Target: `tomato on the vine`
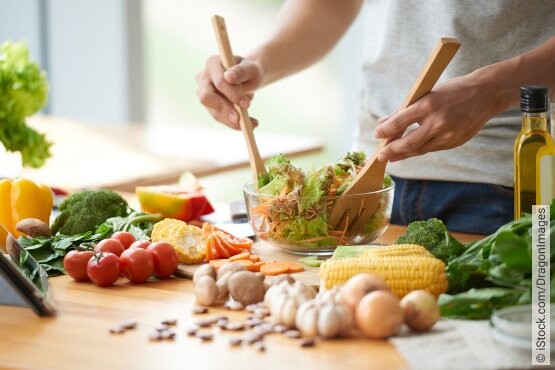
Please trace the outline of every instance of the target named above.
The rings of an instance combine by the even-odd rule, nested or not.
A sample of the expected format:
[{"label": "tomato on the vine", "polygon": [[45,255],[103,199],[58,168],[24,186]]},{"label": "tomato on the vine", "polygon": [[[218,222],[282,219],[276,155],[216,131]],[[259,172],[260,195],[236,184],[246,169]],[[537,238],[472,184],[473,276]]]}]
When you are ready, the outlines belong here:
[{"label": "tomato on the vine", "polygon": [[127,249],[136,241],[136,239],[134,235],[128,232],[124,231],[119,231],[112,234],[111,238],[120,241],[120,242],[126,250]]},{"label": "tomato on the vine", "polygon": [[170,277],[176,270],[179,263],[179,259],[177,253],[173,247],[169,243],[161,242],[155,242],[150,244],[146,249],[151,255],[153,259],[154,263],[154,268],[156,277],[161,279]]},{"label": "tomato on the vine", "polygon": [[151,244],[149,241],[143,240],[137,240],[130,245],[129,249],[134,248],[148,249],[146,248]]},{"label": "tomato on the vine", "polygon": [[76,281],[81,282],[90,280],[87,274],[87,265],[89,261],[94,254],[94,252],[90,251],[84,251],[72,250],[68,252],[64,258],[63,263],[65,272]]},{"label": "tomato on the vine", "polygon": [[100,286],[109,286],[116,282],[120,275],[119,257],[112,253],[101,252],[101,253],[94,254],[87,264],[87,274],[91,281]]},{"label": "tomato on the vine", "polygon": [[143,283],[147,281],[150,276],[154,273],[154,263],[153,258],[147,250],[140,248],[130,248],[123,252],[120,258],[120,268],[125,277],[129,279],[133,283]]},{"label": "tomato on the vine", "polygon": [[121,242],[119,240],[110,238],[111,239],[105,239],[101,241],[95,246],[94,251],[95,253],[104,252],[108,253],[112,253],[119,257],[123,252],[125,249]]}]

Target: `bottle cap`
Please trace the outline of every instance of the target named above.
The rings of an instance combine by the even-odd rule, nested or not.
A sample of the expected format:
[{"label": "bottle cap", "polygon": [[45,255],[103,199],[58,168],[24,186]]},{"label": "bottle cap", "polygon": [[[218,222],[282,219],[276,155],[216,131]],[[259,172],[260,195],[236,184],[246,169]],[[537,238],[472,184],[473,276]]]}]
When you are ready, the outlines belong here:
[{"label": "bottle cap", "polygon": [[535,113],[544,112],[548,111],[549,104],[548,93],[547,87],[543,86],[531,85],[521,86],[521,96],[520,103],[522,112]]}]

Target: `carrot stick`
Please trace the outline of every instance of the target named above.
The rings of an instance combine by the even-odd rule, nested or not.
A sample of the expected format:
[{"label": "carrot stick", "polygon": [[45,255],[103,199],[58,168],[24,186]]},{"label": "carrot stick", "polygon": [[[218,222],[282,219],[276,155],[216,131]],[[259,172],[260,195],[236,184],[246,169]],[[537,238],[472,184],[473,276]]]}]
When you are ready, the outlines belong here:
[{"label": "carrot stick", "polygon": [[254,263],[259,262],[260,260],[260,256],[256,255],[250,255],[249,260]]},{"label": "carrot stick", "polygon": [[265,264],[265,262],[259,261],[258,262],[254,262],[248,269],[253,272],[259,272],[261,267]]},{"label": "carrot stick", "polygon": [[238,260],[234,262],[238,262],[240,263],[248,269],[250,269],[250,268],[253,264],[254,263],[249,260],[245,260],[241,259],[243,260]]},{"label": "carrot stick", "polygon": [[287,273],[290,267],[286,264],[281,262],[270,262],[272,263],[267,263],[261,266],[259,271],[265,275],[269,275],[272,276]]},{"label": "carrot stick", "polygon": [[222,266],[225,264],[229,263],[231,261],[228,259],[217,259],[213,260],[210,260],[209,263],[212,266],[217,270]]},{"label": "carrot stick", "polygon": [[[251,256],[249,252],[243,252],[230,257],[229,256],[229,261],[247,260],[251,260],[250,259]],[[251,262],[253,262],[252,260]]]}]

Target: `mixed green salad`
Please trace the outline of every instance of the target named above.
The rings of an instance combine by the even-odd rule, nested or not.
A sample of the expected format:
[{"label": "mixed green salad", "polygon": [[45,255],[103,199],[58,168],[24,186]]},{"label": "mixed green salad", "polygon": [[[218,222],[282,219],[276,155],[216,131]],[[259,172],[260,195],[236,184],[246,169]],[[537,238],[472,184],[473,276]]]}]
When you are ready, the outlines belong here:
[{"label": "mixed green salad", "polygon": [[[334,203],[334,197],[342,194],[356,175],[365,164],[366,156],[364,152],[350,152],[334,163],[327,165],[315,170],[306,172],[295,166],[281,154],[270,158],[266,162],[267,174],[261,175],[258,180],[258,190],[260,194],[260,202],[252,208],[252,215],[255,220],[255,228],[259,236],[266,237],[275,241],[305,247],[322,247],[353,243],[353,238],[344,230],[334,230],[328,225],[327,220]],[[387,225],[389,216],[384,211],[388,205],[388,192],[381,193],[378,207],[374,215],[366,224],[362,235],[357,237],[362,240],[370,238],[377,232]],[[386,174],[384,178],[384,189],[392,185],[391,177]]]}]

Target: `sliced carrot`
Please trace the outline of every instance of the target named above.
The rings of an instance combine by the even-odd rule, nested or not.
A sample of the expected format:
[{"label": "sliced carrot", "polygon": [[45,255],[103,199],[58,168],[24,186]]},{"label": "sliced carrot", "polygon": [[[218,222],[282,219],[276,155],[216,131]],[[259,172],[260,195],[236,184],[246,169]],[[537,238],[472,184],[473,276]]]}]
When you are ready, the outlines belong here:
[{"label": "sliced carrot", "polygon": [[222,266],[230,262],[228,259],[217,259],[213,260],[210,260],[209,263],[212,266],[217,270]]},{"label": "sliced carrot", "polygon": [[259,272],[261,267],[265,264],[265,262],[259,261],[257,262],[253,262],[253,264],[249,267],[249,271],[255,272]]},{"label": "sliced carrot", "polygon": [[237,254],[230,257],[229,260],[231,261],[246,260],[250,260],[250,256],[251,256],[249,252],[244,252]]},{"label": "sliced carrot", "polygon": [[268,275],[272,276],[281,274],[286,273],[289,271],[289,267],[287,264],[280,262],[271,262],[265,264],[260,267],[260,272],[264,274],[264,275]]},{"label": "sliced carrot", "polygon": [[287,261],[283,260],[285,261],[276,261],[287,265],[288,267],[289,265],[289,269],[288,273],[292,273],[301,272],[305,270],[303,266],[303,265],[291,261]]},{"label": "sliced carrot", "polygon": [[254,264],[249,260],[238,260],[233,262],[238,262],[242,264],[248,269]]},{"label": "sliced carrot", "polygon": [[252,253],[249,258],[251,262],[255,263],[260,261],[260,256],[256,255],[252,255]]}]

